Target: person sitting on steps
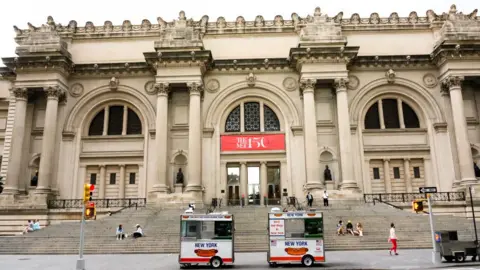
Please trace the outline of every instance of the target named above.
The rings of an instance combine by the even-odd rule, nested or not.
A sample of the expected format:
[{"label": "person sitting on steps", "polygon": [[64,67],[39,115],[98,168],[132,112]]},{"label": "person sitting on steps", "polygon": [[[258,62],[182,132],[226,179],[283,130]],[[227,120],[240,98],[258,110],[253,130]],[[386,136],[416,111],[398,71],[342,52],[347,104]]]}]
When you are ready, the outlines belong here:
[{"label": "person sitting on steps", "polygon": [[362,237],[363,237],[363,227],[361,223],[359,221],[356,225],[356,230],[354,231],[354,235],[356,235]]},{"label": "person sitting on steps", "polygon": [[125,233],[124,233],[122,225],[120,224],[117,229],[116,232],[116,238],[117,240],[121,240],[125,239]]},{"label": "person sitting on steps", "polygon": [[132,235],[134,239],[141,237],[143,237],[143,231],[140,225],[138,224],[136,224],[136,230]]},{"label": "person sitting on steps", "polygon": [[346,232],[350,234],[354,235],[353,229],[353,225],[350,220],[347,222],[346,228]]},{"label": "person sitting on steps", "polygon": [[344,235],[344,231],[343,224],[342,220],[340,220],[337,226],[337,235]]}]

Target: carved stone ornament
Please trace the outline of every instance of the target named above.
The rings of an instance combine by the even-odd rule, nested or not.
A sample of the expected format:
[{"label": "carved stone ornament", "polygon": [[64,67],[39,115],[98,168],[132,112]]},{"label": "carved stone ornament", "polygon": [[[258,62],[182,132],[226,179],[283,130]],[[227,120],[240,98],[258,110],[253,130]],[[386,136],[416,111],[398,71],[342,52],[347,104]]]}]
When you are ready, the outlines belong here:
[{"label": "carved stone ornament", "polygon": [[288,91],[295,91],[297,89],[298,85],[297,80],[292,77],[288,77],[283,80],[283,87]]},{"label": "carved stone ornament", "polygon": [[72,97],[78,97],[82,95],[84,90],[84,89],[83,85],[79,83],[75,83],[69,88],[69,92]]},{"label": "carved stone ornament", "polygon": [[388,83],[392,84],[394,83],[396,78],[396,74],[394,70],[390,69],[385,73],[386,80],[387,78]]},{"label": "carved stone ornament", "polygon": [[109,86],[112,91],[113,91],[117,90],[119,85],[119,79],[115,77],[113,77],[110,79]]},{"label": "carved stone ornament", "polygon": [[158,96],[168,96],[169,90],[169,84],[165,82],[160,82],[162,83],[158,83],[154,84],[154,89]]},{"label": "carved stone ornament", "polygon": [[438,85],[438,81],[436,77],[436,76],[430,73],[424,75],[423,80],[424,85],[429,88],[433,88]]},{"label": "carved stone ornament", "polygon": [[348,81],[349,81],[347,86],[349,90],[356,90],[359,86],[360,82],[358,77],[353,75],[349,75],[351,76],[348,76]]},{"label": "carved stone ornament", "polygon": [[348,79],[344,78],[339,78],[334,80],[334,86],[337,91],[346,90],[349,82],[348,83]]},{"label": "carved stone ornament", "polygon": [[450,76],[448,77],[442,81],[443,86],[449,90],[452,88],[456,88],[454,87],[461,88],[462,86],[462,82],[464,81],[464,77],[460,76]]},{"label": "carved stone ornament", "polygon": [[249,74],[246,78],[247,83],[249,87],[251,87],[255,86],[256,80],[257,79],[255,75],[253,73],[249,73]]},{"label": "carved stone ornament", "polygon": [[28,89],[26,88],[15,88],[12,90],[14,95],[17,100],[21,99],[22,100],[27,100],[28,98]]},{"label": "carved stone ornament", "polygon": [[154,86],[155,86],[155,82],[153,81],[149,81],[145,84],[144,88],[148,95],[149,94],[151,95],[155,94],[157,90],[156,90]]},{"label": "carved stone ornament", "polygon": [[206,84],[206,90],[211,93],[214,93],[218,91],[220,87],[220,84],[218,80],[216,79],[210,79]]},{"label": "carved stone ornament", "polygon": [[308,78],[310,79],[304,79],[300,80],[300,89],[303,93],[306,90],[311,90],[313,91],[315,87],[316,81],[316,79],[312,79]]},{"label": "carved stone ornament", "polygon": [[186,84],[189,89],[190,95],[200,95],[203,90],[203,86],[201,82],[191,82]]},{"label": "carved stone ornament", "polygon": [[49,87],[44,87],[45,94],[48,100],[49,99],[56,99],[58,100],[63,93],[59,86],[47,86]]}]

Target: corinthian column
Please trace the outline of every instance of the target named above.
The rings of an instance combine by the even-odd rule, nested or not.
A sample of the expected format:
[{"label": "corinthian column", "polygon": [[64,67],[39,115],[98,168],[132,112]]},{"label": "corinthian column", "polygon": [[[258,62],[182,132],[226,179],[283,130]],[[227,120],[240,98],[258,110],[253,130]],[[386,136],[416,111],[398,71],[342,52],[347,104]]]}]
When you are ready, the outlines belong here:
[{"label": "corinthian column", "polygon": [[167,142],[168,130],[168,102],[169,84],[164,82],[162,83],[158,83],[154,86],[156,90],[157,95],[156,114],[156,124],[155,139],[156,143],[157,177],[155,178],[155,182],[153,186],[153,192],[166,192],[167,190],[168,179],[167,174],[167,152],[168,146]]},{"label": "corinthian column", "polygon": [[202,89],[203,91],[201,82],[193,82],[187,84],[190,93],[189,114],[189,122],[188,145],[189,154],[188,161],[188,179],[187,177],[188,184],[186,188],[186,192],[197,192],[202,190],[201,171],[201,113],[200,100]]},{"label": "corinthian column", "polygon": [[57,85],[52,87],[45,87],[45,92],[47,99],[44,127],[43,132],[41,153],[39,169],[38,185],[36,189],[36,193],[49,193],[51,189],[51,183],[53,176],[52,170],[53,166],[52,162],[54,157],[56,137],[58,104],[60,96],[64,94],[62,90]]},{"label": "corinthian column", "polygon": [[15,106],[15,114],[13,131],[12,138],[12,145],[10,151],[10,159],[8,167],[5,190],[4,192],[14,194],[18,193],[19,182],[19,178],[21,167],[22,153],[22,149],[25,132],[26,113],[27,107],[28,94],[26,88],[15,88],[13,92],[16,101]]},{"label": "corinthian column", "polygon": [[306,186],[309,191],[319,190],[323,188],[323,186],[319,176],[319,162],[318,151],[317,136],[316,117],[315,108],[314,91],[316,79],[306,79],[300,81],[300,88],[303,94],[304,112],[304,137],[306,176]]},{"label": "corinthian column", "polygon": [[450,76],[445,79],[442,86],[444,89],[449,90],[452,110],[452,115],[456,140],[457,149],[461,179],[461,185],[468,185],[477,183],[473,166],[473,161],[467,130],[467,125],[464,110],[464,105],[462,93],[462,83],[464,78],[459,76]]},{"label": "corinthian column", "polygon": [[351,147],[351,134],[350,127],[348,103],[347,92],[347,85],[348,81],[344,78],[340,78],[335,80],[334,85],[336,90],[337,112],[337,122],[339,134],[339,138],[341,169],[342,180],[341,187],[342,190],[359,190],[356,182],[353,178],[353,163]]}]

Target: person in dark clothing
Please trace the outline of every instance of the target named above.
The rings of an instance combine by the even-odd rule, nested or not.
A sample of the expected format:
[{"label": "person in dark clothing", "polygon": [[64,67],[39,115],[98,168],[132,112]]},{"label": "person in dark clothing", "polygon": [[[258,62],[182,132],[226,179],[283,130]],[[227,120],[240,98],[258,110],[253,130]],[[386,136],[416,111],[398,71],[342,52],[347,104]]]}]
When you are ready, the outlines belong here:
[{"label": "person in dark clothing", "polygon": [[346,226],[346,232],[351,234],[354,235],[353,229],[353,225],[350,220],[349,220]]},{"label": "person in dark clothing", "polygon": [[29,185],[34,186],[36,187],[38,184],[38,172],[36,172],[34,177],[32,177],[31,182],[31,184]]},{"label": "person in dark clothing", "polygon": [[306,197],[307,201],[309,207],[312,207],[313,203],[313,196],[309,191]]}]

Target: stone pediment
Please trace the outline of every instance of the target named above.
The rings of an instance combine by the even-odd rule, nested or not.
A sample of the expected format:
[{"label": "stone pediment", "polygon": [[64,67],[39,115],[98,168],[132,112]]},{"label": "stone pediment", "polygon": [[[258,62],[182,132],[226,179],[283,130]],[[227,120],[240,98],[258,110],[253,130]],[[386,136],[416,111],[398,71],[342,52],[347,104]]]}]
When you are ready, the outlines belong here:
[{"label": "stone pediment", "polygon": [[173,24],[165,25],[164,31],[161,32],[160,37],[160,41],[155,41],[155,47],[158,51],[158,49],[175,49],[196,48],[203,49],[203,43],[200,35],[201,33],[199,29],[195,29],[193,19],[187,20],[183,11],[181,11],[178,20],[175,20]]},{"label": "stone pediment", "polygon": [[441,17],[444,21],[441,27],[440,31],[437,32],[436,35],[437,46],[446,41],[463,41],[468,40],[470,41],[475,40],[480,41],[480,21],[477,17],[477,10],[475,10],[469,14],[463,14],[462,12],[458,12],[455,5],[452,5],[448,13],[443,13]]},{"label": "stone pediment", "polygon": [[313,17],[309,17],[304,27],[300,31],[300,46],[303,47],[321,46],[330,45],[345,45],[347,42],[346,38],[342,35],[342,29],[339,22],[335,22],[335,20],[328,20],[327,15],[322,15],[319,7],[317,7]]}]

